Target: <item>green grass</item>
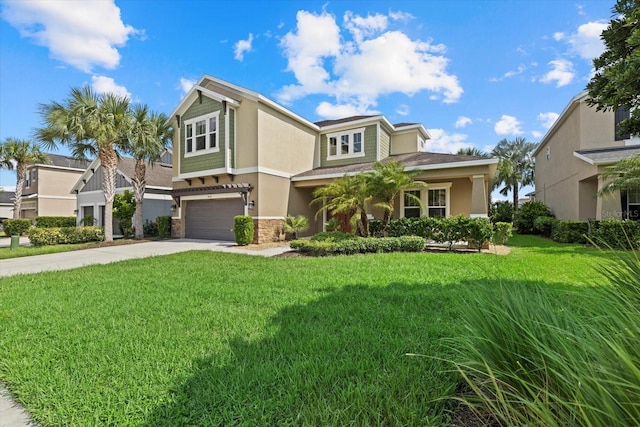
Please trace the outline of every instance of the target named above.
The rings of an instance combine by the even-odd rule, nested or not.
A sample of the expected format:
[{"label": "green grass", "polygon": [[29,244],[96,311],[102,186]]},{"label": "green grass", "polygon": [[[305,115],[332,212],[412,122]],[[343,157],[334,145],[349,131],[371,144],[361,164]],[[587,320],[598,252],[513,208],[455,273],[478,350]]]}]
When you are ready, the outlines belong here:
[{"label": "green grass", "polygon": [[95,245],[94,241],[89,243],[73,244],[68,244],[49,246],[34,247],[32,246],[21,246],[16,249],[11,250],[9,247],[4,247],[0,248],[0,259],[6,259],[29,256],[65,252],[85,248],[89,246]]},{"label": "green grass", "polygon": [[[569,303],[588,290],[594,260],[606,261],[606,254],[576,245],[548,245],[548,240],[516,237],[511,256],[479,254],[383,254],[322,258],[264,258],[211,252],[193,252],[59,272],[0,279],[0,377],[41,425],[136,425],[140,426],[213,425],[447,425],[453,402],[449,401],[462,379],[447,361],[456,354],[446,341],[464,334],[463,314],[479,290],[499,292],[500,286],[530,288],[538,284]],[[406,352],[431,356],[426,358],[406,357]]]}]

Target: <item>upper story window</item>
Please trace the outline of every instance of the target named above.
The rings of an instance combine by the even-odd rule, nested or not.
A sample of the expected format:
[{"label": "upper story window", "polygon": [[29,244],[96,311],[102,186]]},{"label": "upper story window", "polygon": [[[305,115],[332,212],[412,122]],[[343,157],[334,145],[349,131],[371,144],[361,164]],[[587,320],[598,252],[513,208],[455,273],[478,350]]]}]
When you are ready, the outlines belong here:
[{"label": "upper story window", "polygon": [[630,139],[630,134],[620,134],[620,128],[619,123],[630,118],[630,111],[624,107],[619,107],[615,112],[615,125],[614,129],[615,135],[615,141],[625,140]]},{"label": "upper story window", "polygon": [[214,152],[219,151],[218,128],[219,111],[205,116],[201,116],[184,122],[185,130],[185,157]]},{"label": "upper story window", "polygon": [[25,176],[25,188],[27,188],[31,187],[31,171],[27,170]]},{"label": "upper story window", "polygon": [[344,158],[357,157],[364,156],[364,132],[365,128],[360,128],[338,133],[328,134],[327,137],[327,159],[332,160]]}]

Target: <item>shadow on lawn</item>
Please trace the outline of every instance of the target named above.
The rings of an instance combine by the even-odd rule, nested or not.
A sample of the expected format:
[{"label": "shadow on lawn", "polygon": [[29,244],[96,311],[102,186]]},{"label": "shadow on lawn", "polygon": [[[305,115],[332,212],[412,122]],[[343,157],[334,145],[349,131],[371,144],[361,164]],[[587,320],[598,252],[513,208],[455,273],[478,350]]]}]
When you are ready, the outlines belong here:
[{"label": "shadow on lawn", "polygon": [[[438,357],[451,357],[451,352],[442,339],[457,336],[464,332],[459,315],[469,304],[464,302],[478,289],[497,288],[469,282],[456,285],[392,284],[382,288],[361,285],[319,290],[319,299],[308,303],[286,307],[276,315],[266,329],[274,332],[270,337],[253,340],[243,337],[231,338],[229,354],[214,354],[194,361],[193,374],[170,391],[171,400],[150,413],[145,426],[207,425],[341,425],[352,423],[359,425],[445,425],[454,404],[449,400],[436,400],[454,395],[459,378],[450,365],[442,360],[420,357],[407,357],[405,353],[415,353]],[[573,287],[559,290],[570,297],[580,291]],[[502,286],[528,286],[532,284],[503,283]]]}]

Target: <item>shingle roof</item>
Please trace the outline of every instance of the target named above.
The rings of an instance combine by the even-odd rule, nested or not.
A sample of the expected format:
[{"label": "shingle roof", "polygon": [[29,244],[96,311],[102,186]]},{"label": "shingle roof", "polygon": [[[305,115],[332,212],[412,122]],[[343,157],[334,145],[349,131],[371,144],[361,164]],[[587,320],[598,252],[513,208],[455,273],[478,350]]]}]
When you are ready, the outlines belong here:
[{"label": "shingle roof", "polygon": [[339,119],[319,121],[314,123],[315,124],[320,127],[330,126],[333,125],[351,122],[351,121],[355,121],[369,118],[374,117],[379,117],[375,115],[361,115],[359,116],[353,116]]},{"label": "shingle roof", "polygon": [[[164,187],[172,187],[172,166],[162,163],[154,163],[152,166],[150,163],[146,163],[146,182],[147,186]],[[135,174],[135,159],[131,158],[123,157],[119,159],[117,169],[128,178],[132,178]]]},{"label": "shingle roof", "polygon": [[11,191],[0,191],[0,203],[5,204],[12,204],[14,200],[12,200],[15,196],[15,192]]},{"label": "shingle roof", "polygon": [[404,122],[400,123],[397,123],[392,125],[396,128],[399,128],[409,126],[415,126],[421,124],[419,123],[413,123]]},{"label": "shingle roof", "polygon": [[624,158],[640,155],[640,146],[627,146],[624,147],[584,150],[577,150],[575,153],[589,160],[590,164],[601,164],[614,163]]},{"label": "shingle roof", "polygon": [[[417,152],[390,156],[381,161],[382,164],[394,160],[401,161],[405,167],[415,167],[440,164],[451,164],[482,160],[491,160],[484,157],[465,155],[425,152]],[[364,172],[373,170],[373,166],[376,162],[368,162],[366,163],[354,164],[342,166],[328,167],[319,168],[304,172],[293,177],[298,178],[328,175],[343,175],[343,174]]]},{"label": "shingle roof", "polygon": [[73,157],[55,154],[47,153],[48,161],[40,164],[47,165],[85,170],[91,162],[91,160],[81,159],[77,159]]}]

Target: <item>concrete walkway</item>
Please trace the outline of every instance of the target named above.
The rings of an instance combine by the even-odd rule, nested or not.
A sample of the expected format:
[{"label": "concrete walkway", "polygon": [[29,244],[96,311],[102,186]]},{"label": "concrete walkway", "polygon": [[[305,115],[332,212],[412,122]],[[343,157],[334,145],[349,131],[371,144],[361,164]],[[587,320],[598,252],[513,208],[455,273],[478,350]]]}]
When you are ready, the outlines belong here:
[{"label": "concrete walkway", "polygon": [[[175,239],[131,244],[50,254],[0,260],[0,277],[6,277],[21,274],[25,274],[72,269],[94,264],[106,264],[125,260],[170,254],[194,250],[204,250],[269,257],[274,256],[290,251],[289,245],[278,246],[261,249],[254,247],[241,247],[231,242],[184,239]],[[7,391],[0,382],[0,427],[26,427],[35,425],[23,408],[11,399]]]}]

